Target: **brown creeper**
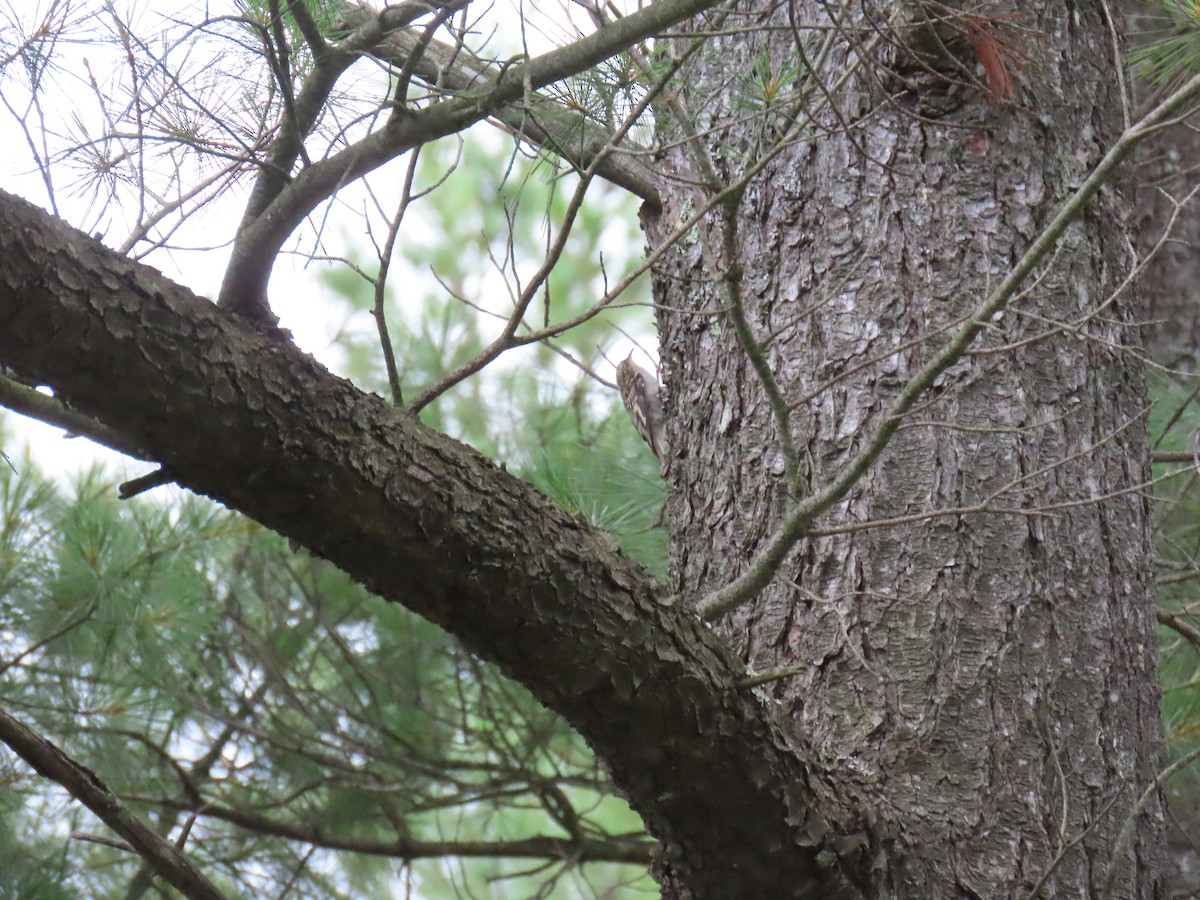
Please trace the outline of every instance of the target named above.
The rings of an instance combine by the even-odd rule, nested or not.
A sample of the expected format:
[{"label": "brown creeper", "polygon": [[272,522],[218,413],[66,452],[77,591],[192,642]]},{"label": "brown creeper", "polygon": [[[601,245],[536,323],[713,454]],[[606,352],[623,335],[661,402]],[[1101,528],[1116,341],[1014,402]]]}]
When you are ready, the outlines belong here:
[{"label": "brown creeper", "polygon": [[663,411],[659,395],[659,386],[656,376],[635,364],[631,355],[617,365],[616,378],[622,400],[638,433],[647,443],[662,465],[666,464],[667,445],[665,440]]}]

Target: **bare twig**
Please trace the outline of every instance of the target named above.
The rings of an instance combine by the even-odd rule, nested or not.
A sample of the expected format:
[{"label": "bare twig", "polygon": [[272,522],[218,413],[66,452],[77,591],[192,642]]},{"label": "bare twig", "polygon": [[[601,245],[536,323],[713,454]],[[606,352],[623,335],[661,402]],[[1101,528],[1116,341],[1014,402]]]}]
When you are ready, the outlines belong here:
[{"label": "bare twig", "polygon": [[[271,264],[286,239],[309,213],[337,190],[417,145],[461,130],[496,114],[540,89],[587,69],[630,45],[714,6],[717,0],[660,0],[569,45],[507,68],[458,96],[436,102],[401,119],[391,118],[388,128],[376,130],[363,139],[300,172],[289,184],[286,180],[297,149],[293,142],[279,148],[264,170],[248,206],[221,290],[219,302],[229,309],[269,325],[275,319],[265,299]],[[347,65],[348,48],[361,41],[367,50],[384,37],[379,23],[371,19],[342,47],[338,59]],[[327,84],[330,90],[337,71],[331,63]],[[303,117],[304,105],[298,96],[297,109]]]},{"label": "bare twig", "polygon": [[[342,850],[376,856],[410,859],[449,857],[472,858],[506,857],[511,858],[575,858],[581,861],[601,861],[646,864],[656,844],[643,838],[586,838],[579,840],[545,837],[490,841],[429,841],[403,837],[387,840],[341,833],[319,822],[294,822],[280,821],[256,811],[219,804],[205,804],[195,809],[199,815],[228,822],[255,833],[272,835],[329,849]],[[184,810],[191,809],[193,804],[171,798],[144,797],[144,801],[170,808]]]},{"label": "bare twig", "polygon": [[411,152],[406,170],[400,199],[379,256],[380,262],[378,272],[374,280],[374,304],[372,313],[375,318],[393,403],[398,408],[403,406],[402,388],[393,347],[387,327],[384,302],[387,280],[395,243],[402,223],[412,198],[412,187],[421,149],[415,147]]},{"label": "bare twig", "polygon": [[[577,324],[578,318],[520,337],[516,337],[528,307],[553,270],[565,248],[576,215],[581,207],[587,190],[598,169],[611,150],[617,146],[690,55],[686,52],[680,55],[630,111],[606,147],[600,149],[591,163],[580,175],[580,180],[570,200],[557,234],[540,267],[516,299],[514,309],[500,334],[480,353],[424,390],[408,407],[415,414],[450,388],[476,373],[509,349],[549,337]],[[606,304],[603,300],[594,305],[590,314],[585,314],[585,320],[598,313]],[[632,278],[622,280],[622,286],[632,282]],[[641,269],[649,268],[650,263],[648,259]],[[606,299],[617,295],[611,291]]]},{"label": "bare twig", "polygon": [[150,458],[147,453],[124,436],[67,406],[59,400],[38,391],[10,378],[0,375],[0,405],[65,430],[70,433],[84,436],[120,452],[144,460]]},{"label": "bare twig", "polygon": [[725,289],[728,315],[738,342],[758,377],[775,420],[780,450],[783,456],[786,483],[789,487],[789,498],[793,498],[800,482],[800,462],[791,426],[791,410],[775,377],[762,346],[755,336],[745,314],[742,292],[742,271],[737,221],[742,194],[738,192],[728,195],[722,206],[722,255],[725,267],[722,276]]}]

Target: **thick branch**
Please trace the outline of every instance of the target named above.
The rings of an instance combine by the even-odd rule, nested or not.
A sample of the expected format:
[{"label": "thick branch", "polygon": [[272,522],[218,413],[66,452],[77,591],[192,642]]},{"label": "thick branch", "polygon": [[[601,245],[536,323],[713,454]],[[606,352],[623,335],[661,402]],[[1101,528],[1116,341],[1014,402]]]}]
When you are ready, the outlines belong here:
[{"label": "thick branch", "polygon": [[768,710],[736,685],[744,675],[717,638],[682,605],[666,606],[661,587],[607,538],[477,453],[393,411],[381,398],[364,394],[285,342],[247,331],[239,319],[17,199],[0,192],[0,362],[53,387],[61,398],[160,458],[182,484],[244,512],[338,565],[371,589],[441,624],[564,716],[588,740],[664,848],[670,869],[693,886],[696,897],[838,895],[846,877],[866,880],[876,844],[862,823],[869,804],[857,776],[800,756]]}]

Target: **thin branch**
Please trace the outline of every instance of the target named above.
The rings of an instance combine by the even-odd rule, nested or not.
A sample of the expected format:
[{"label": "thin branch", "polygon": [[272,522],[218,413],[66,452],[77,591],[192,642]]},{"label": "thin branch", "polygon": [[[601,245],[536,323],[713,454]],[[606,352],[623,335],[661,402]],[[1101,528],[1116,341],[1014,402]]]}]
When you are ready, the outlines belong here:
[{"label": "thin branch", "polygon": [[[586,70],[640,40],[660,32],[715,5],[718,0],[658,0],[647,7],[569,45],[501,70],[496,76],[463,92],[462,96],[442,100],[402,118],[391,117],[387,128],[375,131],[349,147],[303,170],[289,183],[285,183],[297,150],[290,142],[273,154],[248,205],[220,292],[220,305],[268,326],[276,320],[267,303],[266,290],[272,263],[286,239],[312,210],[347,183],[357,179],[417,145],[462,130],[497,113],[517,101],[531,99],[532,92]],[[302,98],[297,99],[298,113],[305,114]],[[370,21],[360,31],[370,32]]]},{"label": "thin branch", "polygon": [[122,500],[129,500],[156,487],[172,483],[176,479],[167,467],[163,466],[136,478],[121,483],[118,488],[118,497]]},{"label": "thin branch", "polygon": [[94,596],[91,600],[83,605],[82,611],[69,616],[60,625],[37,641],[25,648],[11,659],[0,663],[0,676],[27,658],[34,655],[41,649],[90,619],[94,614],[99,603],[99,598]]},{"label": "thin branch", "polygon": [[316,23],[303,0],[287,0],[288,8],[313,55],[314,60],[319,62],[328,51],[328,45],[317,23]]},{"label": "thin branch", "polygon": [[136,850],[127,842],[102,836],[80,831],[74,831],[70,834],[72,839],[98,844],[120,850],[124,852],[136,855]]},{"label": "thin branch", "polygon": [[42,393],[10,378],[0,375],[0,404],[18,413],[66,430],[70,434],[81,435],[127,455],[144,460],[152,458],[148,453],[132,442],[125,436],[74,410],[56,398]]},{"label": "thin branch", "polygon": [[555,267],[565,247],[573,225],[594,175],[594,168],[583,173],[568,205],[554,242],[541,266],[519,295],[514,308],[500,334],[476,356],[436,381],[413,400],[407,409],[414,415],[447,390],[479,371],[515,345],[514,337],[531,303]]},{"label": "thin branch", "polygon": [[1184,459],[1159,459],[1157,448],[1184,414],[1192,403],[1200,394],[1200,379],[1186,398],[1178,404],[1164,425],[1159,436],[1154,443],[1155,453],[1152,458],[1157,461],[1187,462],[1194,458],[1194,454],[1188,453]]},{"label": "thin branch", "polygon": [[745,313],[742,291],[742,274],[737,219],[743,193],[737,192],[728,196],[722,205],[722,255],[726,265],[722,277],[725,287],[727,302],[727,312],[737,340],[757,375],[775,419],[780,449],[783,456],[786,482],[789,487],[789,498],[794,497],[800,486],[800,462],[791,426],[791,410],[775,377],[762,346],[754,335]]},{"label": "thin branch", "polygon": [[[580,175],[580,180],[571,198],[555,239],[542,264],[516,300],[514,309],[500,335],[477,355],[424,390],[408,407],[414,415],[447,390],[479,371],[509,349],[558,333],[556,329],[546,328],[518,338],[516,334],[533,299],[549,277],[564,250],[576,216],[581,207],[587,190],[598,169],[608,154],[626,135],[650,104],[689,57],[692,52],[685,52],[676,59],[630,111],[612,137],[609,145],[599,151],[594,159]],[[592,308],[597,311],[605,305],[603,299]],[[648,268],[651,263],[648,259],[641,268]],[[631,283],[631,279],[624,279],[622,285]],[[609,297],[617,296],[610,291]]]},{"label": "thin branch", "polygon": [[1161,609],[1157,609],[1156,616],[1158,623],[1174,630],[1192,644],[1196,649],[1200,650],[1200,630],[1184,621],[1177,615]]},{"label": "thin branch", "polygon": [[395,244],[399,230],[412,199],[412,187],[420,154],[420,147],[412,149],[405,174],[401,197],[379,256],[379,269],[374,281],[374,304],[372,312],[375,319],[392,398],[393,405],[399,408],[403,406],[401,379],[397,368],[393,346],[387,327],[384,302],[387,280]]},{"label": "thin branch", "polygon": [[195,811],[198,815],[231,823],[253,833],[272,835],[329,849],[402,859],[415,859],[449,857],[470,858],[569,858],[581,861],[602,861],[644,865],[651,859],[656,843],[641,838],[571,839],[536,837],[505,841],[426,841],[400,837],[390,841],[335,833],[321,824],[282,822],[253,811],[208,803],[194,804],[169,798],[145,798],[146,802],[170,808]]},{"label": "thin branch", "polygon": [[221,180],[234,178],[250,158],[247,154],[231,160],[223,167],[211,175],[203,179],[171,201],[162,202],[157,210],[148,216],[140,218],[135,228],[116,249],[120,253],[129,255],[138,242],[147,237],[151,228],[164,218],[182,207],[188,202]]},{"label": "thin branch", "polygon": [[[231,740],[241,730],[234,724],[225,724],[221,731],[206,751],[185,770],[176,758],[143,734],[126,734],[130,738],[138,740],[162,758],[174,771],[189,799],[196,804],[202,803],[198,782],[209,780],[214,766]],[[153,871],[143,863],[131,879],[123,900],[139,900],[152,886]],[[262,682],[249,697],[243,696],[234,714],[235,718],[248,718],[257,708],[271,685],[269,677]],[[181,810],[171,810],[171,817],[162,819],[157,823],[160,832],[166,835],[173,829]],[[196,818],[196,814],[192,813],[177,842],[180,849]]]},{"label": "thin branch", "polygon": [[809,662],[793,665],[748,676],[736,685],[741,689],[757,687],[770,682],[784,679],[805,672],[809,671],[813,668]]},{"label": "thin branch", "polygon": [[192,900],[223,900],[224,896],[184,854],[160,836],[122,802],[95,773],[69,756],[49,740],[0,709],[0,738],[39,774],[59,784],[119,835],[165,880]]},{"label": "thin branch", "polygon": [[1099,504],[1123,496],[1146,492],[1157,485],[1178,476],[1180,471],[1166,473],[1150,480],[1115,490],[1099,496],[1076,499],[1030,508],[1013,507],[1009,508],[992,506],[986,503],[973,506],[936,509],[930,511],[818,529],[809,529],[804,536],[809,537],[827,537],[842,534],[857,533],[880,528],[892,528],[942,518],[976,515],[1001,515],[1020,516],[1029,518],[1049,516],[1058,511]]},{"label": "thin branch", "polygon": [[447,4],[427,23],[399,74],[394,92],[393,116],[405,114],[408,101],[408,90],[413,76],[420,62],[430,45],[437,30],[459,10],[465,10],[470,0],[454,0]]},{"label": "thin branch", "polygon": [[[284,114],[284,124],[280,131],[285,133],[289,131],[299,132],[300,126],[296,111],[294,85],[291,73],[291,52],[288,43],[279,0],[268,0],[269,15],[269,27],[261,30],[263,48],[269,64],[273,70],[283,98]],[[299,146],[299,155],[304,164],[311,164],[301,139]]]},{"label": "thin branch", "polygon": [[[125,436],[115,432],[98,422],[71,409],[55,398],[41,393],[17,381],[0,375],[0,405],[21,414],[64,429],[70,434],[81,435],[130,456],[140,459],[150,459],[149,455],[132,443]],[[169,483],[175,479],[164,466],[155,471],[123,483],[119,487],[120,499],[129,499],[152,488]]]},{"label": "thin branch", "polygon": [[1136,822],[1167,780],[1200,757],[1200,747],[1196,747],[1160,772],[1141,795],[1126,819],[1114,844],[1112,856],[1100,895],[1102,899],[1112,896],[1118,872],[1129,850]]},{"label": "thin branch", "polygon": [[1195,463],[1197,458],[1197,453],[1190,451],[1160,451],[1156,450],[1151,452],[1151,461],[1155,463]]},{"label": "thin branch", "polygon": [[1063,841],[1060,833],[1061,844],[1053,860],[1042,874],[1038,881],[1026,896],[1024,900],[1037,900],[1041,895],[1041,888],[1065,858],[1070,850],[1077,845],[1096,829],[1119,799],[1120,795],[1119,790],[1106,802],[1097,815],[1070,840]]}]

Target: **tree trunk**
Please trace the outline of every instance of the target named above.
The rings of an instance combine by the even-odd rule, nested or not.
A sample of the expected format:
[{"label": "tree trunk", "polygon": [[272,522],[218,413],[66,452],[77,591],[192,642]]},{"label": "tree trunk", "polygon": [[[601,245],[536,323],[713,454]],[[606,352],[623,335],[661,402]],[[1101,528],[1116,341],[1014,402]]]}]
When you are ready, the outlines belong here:
[{"label": "tree trunk", "polygon": [[[1129,267],[1126,186],[1106,187],[1017,306],[998,319],[973,354],[945,374],[868,474],[814,527],[825,532],[798,545],[767,590],[718,626],[751,668],[760,672],[798,665],[800,673],[764,687],[801,739],[847,778],[869,783],[882,849],[864,892],[872,897],[934,897],[1101,896],[1119,831],[1162,762],[1147,498],[1133,487],[1148,481],[1144,384],[1137,358],[1139,310],[1127,292],[1108,302]],[[789,424],[800,451],[802,495],[829,482],[861,446],[898,390],[945,341],[945,328],[975,307],[1037,235],[1051,211],[1122,130],[1111,35],[1098,4],[1023,4],[1017,27],[983,25],[1015,48],[1006,66],[1016,83],[1016,102],[931,77],[905,90],[899,79],[930,67],[885,39],[871,58],[892,62],[890,74],[869,62],[837,96],[837,115],[825,110],[751,182],[738,209],[736,259],[731,256],[717,215],[668,253],[655,273],[670,434],[672,587],[692,598],[742,574],[780,516],[787,491],[778,428],[760,379],[726,314],[728,273],[740,265],[746,316],[786,399],[795,405]],[[704,46],[681,80],[681,104],[694,112],[716,175],[728,183],[755,163],[788,122],[746,115],[751,60],[777,74],[796,64],[796,39],[786,11],[770,14],[776,30],[735,28]],[[1119,861],[1113,897],[1161,897],[1162,808],[1152,797]],[[702,203],[703,166],[684,142],[666,151],[664,167],[690,177],[661,186],[662,206],[643,213],[651,245],[659,243]],[[858,49],[839,39],[827,72],[847,73],[876,32],[862,22],[842,22]],[[964,18],[933,42],[958,52],[957,80],[977,68]],[[793,21],[829,23],[827,3],[796,0]],[[872,529],[868,522],[983,506],[991,512],[954,512]],[[915,27],[900,36],[912,45],[924,35]],[[740,124],[705,131],[738,115]],[[1065,333],[1054,322],[1083,324]]]},{"label": "tree trunk", "polygon": [[[1142,330],[1146,352],[1153,362],[1181,372],[1194,373],[1200,360],[1200,306],[1198,302],[1200,279],[1200,213],[1195,202],[1184,203],[1200,186],[1200,147],[1194,135],[1197,119],[1194,115],[1186,128],[1167,129],[1151,136],[1139,150],[1137,176],[1138,192],[1134,215],[1139,252],[1150,258],[1138,281],[1144,298],[1145,326]],[[1176,24],[1164,12],[1163,6],[1137,3],[1129,15],[1129,32],[1145,42],[1160,37]],[[1136,106],[1143,108],[1178,84],[1176,79],[1157,86],[1140,77],[1133,80]]]}]

